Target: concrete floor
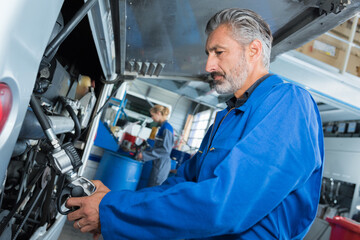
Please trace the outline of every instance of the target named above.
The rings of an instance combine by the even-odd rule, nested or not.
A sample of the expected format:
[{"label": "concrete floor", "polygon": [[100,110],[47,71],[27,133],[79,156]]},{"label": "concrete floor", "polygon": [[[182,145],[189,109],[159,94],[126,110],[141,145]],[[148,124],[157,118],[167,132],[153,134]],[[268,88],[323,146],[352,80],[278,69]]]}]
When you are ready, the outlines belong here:
[{"label": "concrete floor", "polygon": [[[88,233],[83,233],[73,227],[73,222],[66,220],[62,231],[58,239],[59,240],[93,240],[92,234]],[[103,238],[101,235],[100,240],[103,240]]]}]

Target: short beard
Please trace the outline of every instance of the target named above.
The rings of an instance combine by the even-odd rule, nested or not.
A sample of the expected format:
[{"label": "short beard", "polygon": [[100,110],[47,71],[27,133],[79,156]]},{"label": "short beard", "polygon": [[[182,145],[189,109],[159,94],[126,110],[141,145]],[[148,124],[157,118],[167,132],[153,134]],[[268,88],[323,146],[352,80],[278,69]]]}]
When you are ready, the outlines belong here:
[{"label": "short beard", "polygon": [[[244,55],[242,55],[238,64],[235,68],[231,69],[230,70],[229,74],[225,75],[225,74],[221,75],[223,76],[223,81],[214,81],[214,87],[216,91],[220,94],[230,94],[234,93],[240,89],[241,89],[245,82],[248,76],[248,68],[246,59]],[[220,74],[218,73],[213,73],[216,74]]]}]

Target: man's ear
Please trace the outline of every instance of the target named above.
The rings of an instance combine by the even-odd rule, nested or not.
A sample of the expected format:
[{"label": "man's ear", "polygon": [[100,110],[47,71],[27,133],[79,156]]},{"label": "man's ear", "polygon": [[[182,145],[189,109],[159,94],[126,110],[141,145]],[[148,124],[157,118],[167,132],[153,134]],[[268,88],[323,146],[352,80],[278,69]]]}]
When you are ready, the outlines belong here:
[{"label": "man's ear", "polygon": [[260,40],[256,39],[250,43],[248,47],[249,54],[249,61],[254,62],[259,61],[257,60],[262,60],[262,44]]}]

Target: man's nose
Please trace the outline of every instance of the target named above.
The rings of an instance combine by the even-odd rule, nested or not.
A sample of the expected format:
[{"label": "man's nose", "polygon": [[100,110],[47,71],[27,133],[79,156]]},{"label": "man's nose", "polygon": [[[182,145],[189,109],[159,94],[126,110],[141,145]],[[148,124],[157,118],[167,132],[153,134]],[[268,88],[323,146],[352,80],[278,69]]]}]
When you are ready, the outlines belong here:
[{"label": "man's nose", "polygon": [[213,55],[212,57],[210,53],[208,56],[206,65],[205,70],[210,73],[216,71],[216,68],[217,64],[215,59]]}]

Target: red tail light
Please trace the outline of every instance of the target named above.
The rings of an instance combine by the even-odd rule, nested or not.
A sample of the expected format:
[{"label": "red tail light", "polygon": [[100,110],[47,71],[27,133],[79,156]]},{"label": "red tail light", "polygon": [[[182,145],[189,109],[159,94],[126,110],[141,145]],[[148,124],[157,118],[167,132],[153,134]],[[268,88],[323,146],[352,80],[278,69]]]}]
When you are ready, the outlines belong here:
[{"label": "red tail light", "polygon": [[10,113],[11,108],[12,104],[12,94],[10,89],[8,85],[4,83],[0,83],[0,133],[1,133],[6,122]]}]

